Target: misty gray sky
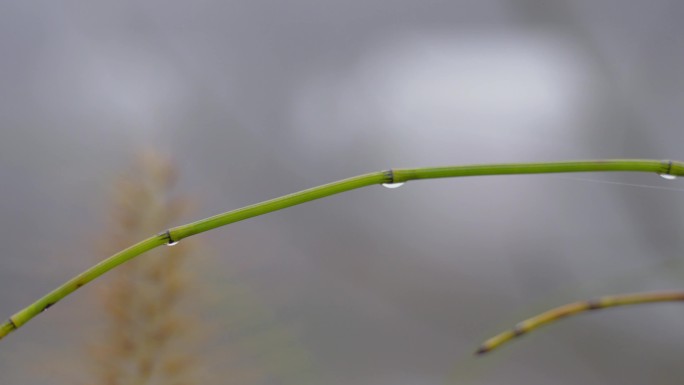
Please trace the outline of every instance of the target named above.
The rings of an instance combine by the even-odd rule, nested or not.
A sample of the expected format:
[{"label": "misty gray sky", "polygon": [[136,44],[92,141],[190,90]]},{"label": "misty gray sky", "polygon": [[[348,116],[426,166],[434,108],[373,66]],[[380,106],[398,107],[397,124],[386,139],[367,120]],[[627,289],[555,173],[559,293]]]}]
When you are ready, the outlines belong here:
[{"label": "misty gray sky", "polygon": [[[104,256],[94,255],[91,238],[104,229],[112,179],[125,170],[136,153],[152,147],[171,156],[181,170],[181,190],[200,201],[196,217],[206,216],[352,175],[388,168],[468,163],[589,158],[681,158],[684,87],[683,5],[672,1],[415,1],[411,0],[325,1],[5,1],[0,1],[0,217],[4,267],[0,271],[0,308],[9,315]],[[528,176],[415,182],[396,190],[369,188],[258,218],[201,236],[218,255],[207,268],[209,289],[220,293],[228,277],[240,281],[310,359],[305,370],[319,384],[383,384],[674,383],[683,373],[679,362],[684,334],[677,320],[684,310],[674,304],[614,311],[559,323],[482,360],[469,357],[481,340],[538,311],[584,297],[682,286],[682,192],[583,181],[553,176]],[[34,356],[46,361],[88,338],[88,322],[78,323],[77,312],[86,312],[85,294],[77,293],[5,340],[0,348],[0,382],[50,384],[75,378],[47,365],[36,371],[26,364]],[[652,175],[581,175],[590,179],[676,189],[684,187]],[[230,342],[219,338],[214,349],[229,349]],[[276,373],[269,384],[289,383]],[[217,314],[212,323],[227,327]]]}]

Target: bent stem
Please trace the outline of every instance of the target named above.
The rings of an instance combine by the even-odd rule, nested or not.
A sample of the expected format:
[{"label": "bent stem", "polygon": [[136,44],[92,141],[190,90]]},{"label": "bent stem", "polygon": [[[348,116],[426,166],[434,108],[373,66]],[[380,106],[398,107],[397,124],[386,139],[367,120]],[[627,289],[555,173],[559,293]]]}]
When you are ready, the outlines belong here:
[{"label": "bent stem", "polygon": [[601,297],[593,300],[573,302],[547,311],[519,323],[513,328],[507,331],[501,333],[485,341],[474,354],[481,355],[487,353],[518,337],[526,334],[545,325],[559,321],[561,319],[590,311],[619,306],[633,305],[660,302],[667,302],[684,301],[684,291],[667,291],[665,292],[639,293],[631,294],[608,296]]},{"label": "bent stem", "polygon": [[68,281],[56,289],[10,317],[6,322],[0,324],[0,338],[19,328],[31,319],[84,285],[119,265],[160,245],[178,242],[185,238],[236,222],[344,192],[372,185],[403,183],[411,180],[494,175],[590,172],[645,172],[673,176],[684,176],[684,162],[668,160],[618,159],[528,163],[487,164],[387,170],[362,175],[319,186],[210,217],[188,224],[176,227],[148,238],[106,259]]}]

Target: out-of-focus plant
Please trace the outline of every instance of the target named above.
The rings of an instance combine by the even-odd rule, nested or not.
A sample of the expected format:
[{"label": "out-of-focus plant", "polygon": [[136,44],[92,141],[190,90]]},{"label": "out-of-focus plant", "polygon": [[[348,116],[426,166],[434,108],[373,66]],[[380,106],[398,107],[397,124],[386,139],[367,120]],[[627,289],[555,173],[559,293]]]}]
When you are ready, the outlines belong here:
[{"label": "out-of-focus plant", "polygon": [[511,329],[503,332],[485,341],[477,350],[475,354],[485,354],[516,338],[526,334],[540,327],[557,321],[564,318],[580,314],[586,312],[620,306],[661,302],[665,302],[684,301],[684,291],[669,291],[645,293],[640,293],[606,296],[590,300],[579,301],[560,306],[542,313],[520,322]]},{"label": "out-of-focus plant", "polygon": [[[93,341],[91,346],[96,362],[93,366],[96,382],[105,385],[154,384],[187,385],[200,383],[196,377],[196,351],[197,330],[201,330],[199,321],[187,307],[191,294],[191,277],[184,265],[197,250],[191,242],[166,250],[156,250],[147,258],[136,259],[116,270],[110,284],[99,292],[99,301],[106,316],[104,332]],[[154,152],[149,151],[142,154],[132,168],[119,179],[113,191],[113,202],[109,211],[110,227],[101,243],[107,249],[120,249],[135,242],[143,235],[178,222],[188,211],[189,203],[186,198],[172,196],[177,173],[170,161]]]},{"label": "out-of-focus plant", "polygon": [[[154,250],[145,258],[135,259],[113,271],[108,285],[99,290],[96,303],[104,314],[102,331],[91,339],[86,360],[95,383],[106,385],[184,385],[213,383],[246,385],[267,383],[274,379],[283,384],[307,384],[310,377],[308,354],[286,327],[279,323],[238,278],[224,271],[220,280],[210,274],[202,280],[196,280],[189,265],[190,260],[206,259],[206,248],[195,242],[184,242],[169,248]],[[120,249],[161,228],[167,228],[187,216],[191,201],[173,194],[178,172],[169,159],[153,151],[147,151],[116,181],[108,214],[110,220],[106,234],[99,242],[102,250]],[[219,310],[211,322],[198,316],[210,302]],[[209,287],[196,287],[200,284],[220,285],[220,292],[211,295],[213,300],[205,299]],[[220,337],[210,331],[221,327]],[[202,372],[213,366],[209,377]]]}]

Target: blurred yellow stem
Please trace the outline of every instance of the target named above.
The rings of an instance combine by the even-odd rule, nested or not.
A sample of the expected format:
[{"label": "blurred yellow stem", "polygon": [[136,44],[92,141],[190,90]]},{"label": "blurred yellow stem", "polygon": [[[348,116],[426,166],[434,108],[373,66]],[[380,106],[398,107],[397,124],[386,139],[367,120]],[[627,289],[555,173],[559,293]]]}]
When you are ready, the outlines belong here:
[{"label": "blurred yellow stem", "polygon": [[519,323],[513,328],[497,335],[489,339],[482,344],[476,352],[476,354],[485,354],[518,337],[526,334],[547,324],[559,321],[561,319],[589,311],[603,309],[612,307],[660,302],[665,302],[684,301],[684,291],[668,291],[664,292],[638,293],[631,294],[608,296],[601,297],[593,300],[573,302],[547,311]]}]

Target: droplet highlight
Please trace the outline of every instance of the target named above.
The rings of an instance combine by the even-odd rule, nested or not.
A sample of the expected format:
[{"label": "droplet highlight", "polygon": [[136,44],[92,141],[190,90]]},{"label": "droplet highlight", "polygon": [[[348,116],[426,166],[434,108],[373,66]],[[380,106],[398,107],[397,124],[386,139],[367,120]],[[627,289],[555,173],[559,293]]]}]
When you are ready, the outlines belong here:
[{"label": "droplet highlight", "polygon": [[406,182],[402,182],[400,183],[383,183],[382,186],[389,189],[393,189],[398,188],[404,185],[405,183]]},{"label": "droplet highlight", "polygon": [[669,174],[659,174],[660,177],[667,180],[673,180],[677,179],[677,176]]},{"label": "droplet highlight", "polygon": [[174,246],[178,244],[179,242],[180,241],[176,241],[174,242],[170,242],[165,245],[167,246]]}]

